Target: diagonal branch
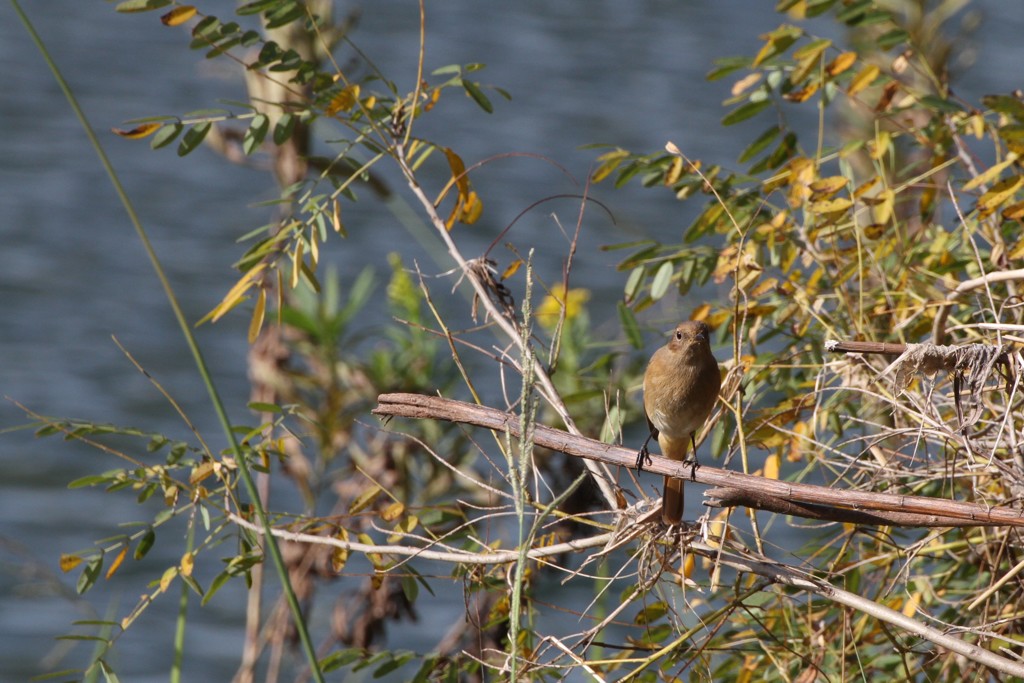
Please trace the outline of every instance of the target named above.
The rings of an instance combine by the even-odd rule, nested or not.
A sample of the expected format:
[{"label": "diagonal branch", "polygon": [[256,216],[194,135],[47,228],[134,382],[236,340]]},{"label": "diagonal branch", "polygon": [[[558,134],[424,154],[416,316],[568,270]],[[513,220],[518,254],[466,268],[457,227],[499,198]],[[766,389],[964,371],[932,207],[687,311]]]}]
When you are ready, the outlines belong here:
[{"label": "diagonal branch", "polygon": [[[928,497],[838,489],[807,484],[784,482],[703,465],[692,473],[693,481],[727,489],[714,491],[714,498],[724,505],[742,505],[816,519],[865,524],[954,527],[993,526],[1024,527],[1024,510],[982,505]],[[519,436],[519,420],[516,415],[487,407],[435,396],[396,393],[379,395],[377,407],[372,412],[378,416],[441,420],[478,426]],[[634,468],[636,459],[636,450],[604,443],[538,424],[533,435],[535,445],[586,459],[620,467]],[[653,473],[686,478],[691,477],[691,465],[655,456],[644,469]]]}]

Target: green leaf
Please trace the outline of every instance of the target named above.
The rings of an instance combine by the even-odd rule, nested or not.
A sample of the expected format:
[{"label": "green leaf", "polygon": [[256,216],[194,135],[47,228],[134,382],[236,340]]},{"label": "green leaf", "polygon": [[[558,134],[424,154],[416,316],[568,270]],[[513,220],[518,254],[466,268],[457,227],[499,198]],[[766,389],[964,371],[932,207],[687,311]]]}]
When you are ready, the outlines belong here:
[{"label": "green leaf", "polygon": [[714,81],[725,77],[740,69],[747,68],[751,65],[751,58],[747,57],[739,56],[718,59],[714,60],[715,68],[708,73],[705,78],[709,81]]},{"label": "green leaf", "polygon": [[468,95],[487,113],[493,113],[493,106],[490,101],[475,82],[463,80],[462,84]]},{"label": "green leaf", "polygon": [[453,64],[440,67],[431,72],[431,74],[437,76],[441,75],[454,74],[459,74],[463,71],[461,65],[457,64]]},{"label": "green leaf", "polygon": [[955,102],[933,95],[925,95],[919,100],[922,105],[939,112],[948,113],[960,113],[964,111],[963,107]]},{"label": "green leaf", "polygon": [[140,540],[134,552],[133,556],[136,561],[140,560],[147,554],[154,544],[155,540],[155,531],[151,526]]},{"label": "green leaf", "polygon": [[365,658],[366,653],[358,649],[348,649],[334,652],[320,660],[321,667],[324,673],[328,673],[336,670],[342,667],[361,660]]},{"label": "green leaf", "polygon": [[197,47],[206,47],[213,38],[219,34],[219,29],[221,25],[220,20],[213,16],[207,16],[199,21],[192,30],[191,35],[196,39],[203,39],[198,46],[194,42],[189,46],[194,49]]},{"label": "green leaf", "polygon": [[269,118],[264,114],[257,114],[252,121],[244,136],[243,143],[243,149],[246,155],[250,155],[259,148],[263,141],[269,128]]},{"label": "green leaf", "polygon": [[284,144],[293,134],[295,128],[299,118],[293,114],[288,113],[281,116],[274,128],[273,137],[274,144],[280,145]]},{"label": "green leaf", "polygon": [[616,303],[621,325],[631,346],[636,349],[641,349],[643,346],[643,341],[639,326],[633,312],[623,301]]},{"label": "green leaf", "polygon": [[981,98],[981,102],[990,109],[997,112],[1011,116],[1019,122],[1024,122],[1024,104],[1018,98],[1008,95],[988,95]]},{"label": "green leaf", "polygon": [[414,653],[410,652],[393,653],[393,659],[387,661],[375,670],[372,674],[374,678],[381,678],[394,671],[402,667],[414,657]]},{"label": "green leaf", "polygon": [[111,480],[111,476],[108,474],[104,474],[100,475],[90,475],[74,480],[66,486],[70,489],[81,488],[105,483]]},{"label": "green leaf", "polygon": [[289,2],[292,0],[257,0],[242,5],[236,9],[236,14],[243,16],[257,14],[265,11],[269,11],[277,8],[285,2]]},{"label": "green leaf", "polygon": [[153,136],[151,140],[151,148],[155,150],[163,147],[171,143],[176,139],[183,129],[183,126],[179,121],[171,124],[167,124],[161,127]]},{"label": "green leaf", "polygon": [[199,145],[200,145],[207,134],[211,126],[210,122],[203,122],[190,127],[185,134],[178,147],[178,156],[184,156],[192,152]]},{"label": "green leaf", "polygon": [[627,280],[624,290],[625,301],[630,302],[638,295],[640,288],[646,269],[642,266],[636,266],[631,272]]},{"label": "green leaf", "polygon": [[87,563],[82,572],[76,585],[77,594],[83,594],[90,589],[101,573],[104,557],[102,553]]},{"label": "green leaf", "polygon": [[124,0],[115,7],[115,11],[125,13],[130,13],[150,11],[162,8],[171,4],[171,0]]},{"label": "green leaf", "polygon": [[748,102],[740,106],[733,110],[724,117],[721,122],[723,126],[730,126],[753,117],[771,105],[771,99],[764,99],[756,102]]},{"label": "green leaf", "polygon": [[852,25],[859,23],[864,16],[874,5],[874,0],[857,0],[839,11],[836,16],[836,20]]},{"label": "green leaf", "polygon": [[658,269],[653,279],[651,286],[651,298],[656,301],[663,297],[667,291],[674,271],[673,264],[669,261],[665,261]]},{"label": "green leaf", "polygon": [[768,129],[749,145],[744,149],[739,158],[739,163],[745,163],[751,159],[762,151],[775,140],[781,132],[781,126],[775,125]]},{"label": "green leaf", "polygon": [[216,576],[200,602],[201,606],[205,606],[207,603],[222,586],[232,577],[232,573],[227,569]]},{"label": "green leaf", "polygon": [[266,28],[269,29],[279,28],[299,19],[304,18],[305,13],[302,7],[294,0],[288,0],[283,2],[276,8],[266,14]]},{"label": "green leaf", "polygon": [[909,41],[909,34],[905,31],[901,29],[894,29],[879,37],[876,41],[878,46],[884,51],[905,43]]}]

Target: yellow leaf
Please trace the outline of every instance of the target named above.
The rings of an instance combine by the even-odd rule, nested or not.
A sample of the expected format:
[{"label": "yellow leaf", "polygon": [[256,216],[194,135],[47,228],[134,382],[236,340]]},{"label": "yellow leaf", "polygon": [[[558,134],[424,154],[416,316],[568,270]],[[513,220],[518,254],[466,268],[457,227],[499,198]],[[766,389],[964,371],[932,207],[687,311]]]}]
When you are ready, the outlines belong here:
[{"label": "yellow leaf", "polygon": [[266,301],[266,290],[261,288],[259,293],[248,331],[248,343],[253,345],[258,337],[264,321]]},{"label": "yellow leaf", "polygon": [[985,130],[985,121],[983,115],[979,114],[975,114],[968,119],[966,127],[975,137],[975,138],[980,140],[984,138]]},{"label": "yellow leaf", "polygon": [[178,574],[178,567],[169,567],[162,576],[160,580],[158,593],[165,592],[173,580]]},{"label": "yellow leaf", "polygon": [[769,479],[778,480],[779,476],[780,460],[778,454],[771,454],[766,459],[764,467],[764,477]]},{"label": "yellow leaf", "polygon": [[502,272],[501,280],[505,280],[514,275],[519,269],[523,264],[523,259],[516,259]]},{"label": "yellow leaf", "polygon": [[876,240],[882,237],[886,226],[878,223],[873,223],[863,227],[863,230],[865,237],[870,240]]},{"label": "yellow leaf", "polygon": [[822,53],[831,45],[831,41],[826,39],[823,39],[814,41],[794,52],[793,57],[797,61],[797,65],[790,74],[789,79],[793,85],[798,85],[820,66]]},{"label": "yellow leaf", "polygon": [[161,22],[166,26],[172,27],[180,25],[186,22],[194,16],[197,12],[196,7],[189,5],[182,5],[175,8],[161,16]]},{"label": "yellow leaf", "polygon": [[912,617],[916,614],[921,598],[921,592],[915,591],[906,603],[901,611],[907,618]]},{"label": "yellow leaf", "polygon": [[681,573],[687,578],[691,577],[695,567],[695,563],[694,554],[690,552],[686,552],[681,564]]},{"label": "yellow leaf", "polygon": [[892,141],[891,134],[887,131],[878,131],[874,140],[868,142],[869,157],[873,160],[877,161],[883,158],[888,153],[892,146]]},{"label": "yellow leaf", "polygon": [[292,266],[290,284],[291,289],[295,289],[298,285],[299,277],[302,269],[303,259],[303,244],[300,240],[296,245],[294,250],[292,253]]},{"label": "yellow leaf", "polygon": [[820,199],[834,194],[845,187],[847,183],[847,179],[842,176],[830,176],[832,177],[821,178],[811,183],[809,187],[813,194]]},{"label": "yellow leaf", "polygon": [[128,548],[126,543],[114,559],[105,576],[108,581],[110,579],[121,565],[126,556]]},{"label": "yellow leaf", "polygon": [[789,174],[786,181],[790,188],[787,197],[790,206],[796,208],[809,198],[811,193],[809,187],[816,173],[814,162],[809,159],[801,157],[789,161]]},{"label": "yellow leaf", "polygon": [[[349,552],[348,548],[336,546],[332,546],[332,568],[336,573],[340,573],[344,568],[349,557]],[[349,541],[348,531],[343,528],[339,528],[337,532],[334,534],[334,538],[347,542]]]},{"label": "yellow leaf", "polygon": [[963,191],[969,191],[994,180],[1009,166],[1018,158],[1018,154],[1010,153],[1005,160],[992,166],[963,185]]},{"label": "yellow leaf", "polygon": [[355,514],[361,511],[370,505],[382,491],[381,486],[373,485],[365,491],[353,501],[349,508],[349,514]]},{"label": "yellow leaf", "polygon": [[482,203],[476,191],[470,191],[460,213],[460,221],[465,224],[472,225],[478,220],[482,213]]},{"label": "yellow leaf", "polygon": [[179,493],[178,485],[170,484],[164,486],[164,500],[166,505],[170,507],[176,504]]},{"label": "yellow leaf", "polygon": [[879,176],[875,176],[857,187],[853,193],[853,198],[858,199],[880,182],[881,178]]},{"label": "yellow leaf", "polygon": [[191,577],[194,566],[194,552],[186,552],[183,556],[180,563],[180,570],[182,575],[186,577]]},{"label": "yellow leaf", "polygon": [[750,292],[749,296],[752,298],[757,298],[775,289],[778,284],[778,280],[775,278],[768,278],[760,283]]},{"label": "yellow leaf", "polygon": [[464,162],[459,155],[449,148],[445,147],[443,151],[448,161],[452,174],[452,181],[456,186],[460,195],[466,196],[469,191],[469,182]]},{"label": "yellow leaf", "polygon": [[799,90],[787,93],[784,97],[786,100],[798,103],[806,101],[817,92],[820,86],[819,82],[815,81],[810,83],[805,87]]},{"label": "yellow leaf", "polygon": [[856,52],[843,52],[828,64],[825,68],[827,74],[831,77],[833,77],[847,70],[856,62],[857,56]]},{"label": "yellow leaf", "polygon": [[820,214],[825,213],[829,213],[845,211],[852,206],[852,201],[844,197],[840,197],[835,199],[812,202],[809,207],[812,212]]},{"label": "yellow leaf", "polygon": [[878,67],[874,65],[867,65],[859,72],[854,77],[851,81],[847,91],[848,95],[852,97],[871,85],[879,75],[880,71]]},{"label": "yellow leaf", "polygon": [[871,207],[872,217],[874,223],[883,225],[888,224],[893,214],[895,199],[894,191],[890,188],[886,188],[876,197],[877,203]]},{"label": "yellow leaf", "polygon": [[673,157],[669,167],[664,176],[664,185],[671,186],[675,184],[683,174],[683,161],[682,157]]},{"label": "yellow leaf", "polygon": [[266,267],[267,263],[260,263],[255,266],[244,274],[225,296],[220,303],[198,322],[197,326],[202,324],[208,320],[215,322],[242,301],[244,295],[255,282],[256,278]]},{"label": "yellow leaf", "polygon": [[336,198],[332,202],[332,224],[335,232],[346,236],[340,216],[340,204]]},{"label": "yellow leaf", "polygon": [[361,87],[357,84],[350,84],[337,93],[332,99],[326,109],[327,116],[333,116],[340,111],[350,111],[358,101]]},{"label": "yellow leaf", "polygon": [[152,122],[143,124],[128,130],[116,128],[111,129],[114,133],[124,138],[133,140],[145,138],[153,133],[157,130],[162,127],[161,123]]},{"label": "yellow leaf", "polygon": [[83,561],[80,556],[71,554],[61,554],[59,564],[61,571],[65,573],[69,572],[77,567]]},{"label": "yellow leaf", "polygon": [[977,208],[982,214],[988,214],[995,210],[997,207],[1011,199],[1015,194],[1024,184],[1024,176],[1014,176],[1006,179],[999,182],[994,185],[978,199]]},{"label": "yellow leaf", "polygon": [[405,507],[403,503],[396,501],[383,508],[385,509],[381,513],[381,518],[387,522],[393,521],[402,515],[405,509]]},{"label": "yellow leaf", "polygon": [[201,482],[213,474],[214,470],[214,462],[209,460],[201,463],[196,467],[193,470],[189,478],[190,484],[194,485]]},{"label": "yellow leaf", "polygon": [[706,322],[711,311],[711,305],[704,303],[706,304],[701,304],[695,308],[691,314],[691,319],[694,320]]},{"label": "yellow leaf", "polygon": [[789,48],[804,31],[795,26],[789,25],[783,25],[769,33],[763,34],[759,37],[767,41],[761,49],[753,61],[752,66],[756,67],[765,61],[780,54]]},{"label": "yellow leaf", "polygon": [[[1003,219],[1008,220],[1015,220],[1019,221],[1024,220],[1024,200],[1010,205],[1003,210],[1001,214]],[[1020,241],[1017,247],[1009,254],[1013,258],[1020,258],[1024,253],[1024,241]]]},{"label": "yellow leaf", "polygon": [[600,182],[610,175],[629,155],[628,151],[621,149],[617,149],[601,155],[596,159],[600,165],[596,168],[591,177],[592,182],[596,183]]}]

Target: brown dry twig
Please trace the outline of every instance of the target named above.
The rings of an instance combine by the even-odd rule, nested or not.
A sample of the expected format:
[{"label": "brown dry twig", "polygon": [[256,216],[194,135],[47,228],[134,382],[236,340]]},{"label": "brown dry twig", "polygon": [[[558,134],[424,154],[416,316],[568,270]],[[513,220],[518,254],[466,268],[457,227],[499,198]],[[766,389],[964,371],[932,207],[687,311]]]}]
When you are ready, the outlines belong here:
[{"label": "brown dry twig", "polygon": [[[836,489],[806,484],[784,482],[703,465],[693,472],[688,464],[653,456],[651,464],[644,467],[645,471],[688,479],[717,487],[709,504],[740,505],[816,519],[867,524],[932,527],[1009,526],[1024,527],[1024,510],[986,506],[928,497]],[[405,393],[381,394],[373,413],[379,416],[442,420],[479,426],[519,437],[519,416],[496,409],[440,397]],[[538,424],[532,437],[535,445],[583,458],[621,467],[634,468],[636,459],[636,450],[604,443]]]},{"label": "brown dry twig", "polygon": [[[931,343],[915,344],[896,344],[888,343],[826,340],[825,351],[836,352],[898,355],[897,359],[882,371],[882,375],[893,373],[896,391],[901,392],[906,389],[914,377],[922,373],[931,376],[942,369],[952,374],[955,406],[960,427],[972,423],[976,420],[981,409],[980,393],[997,367],[1005,371],[1006,377],[1010,376],[1011,361],[1009,352],[1001,345],[994,346],[986,344],[944,345],[940,346]],[[965,385],[974,406],[970,414],[965,416],[961,399],[961,389]]]}]

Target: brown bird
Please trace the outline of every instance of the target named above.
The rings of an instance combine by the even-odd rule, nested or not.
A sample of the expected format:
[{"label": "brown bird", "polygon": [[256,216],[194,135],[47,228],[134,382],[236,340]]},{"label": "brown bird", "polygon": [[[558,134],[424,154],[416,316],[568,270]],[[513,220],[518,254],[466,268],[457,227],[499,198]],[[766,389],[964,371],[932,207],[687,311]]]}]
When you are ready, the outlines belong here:
[{"label": "brown bird", "polygon": [[[678,324],[671,339],[653,354],[644,375],[644,406],[651,437],[657,438],[663,456],[675,461],[686,461],[687,445],[692,445],[694,454],[693,467],[697,467],[695,433],[704,423],[715,405],[721,385],[721,376],[717,362],[712,354],[709,341],[710,331],[705,323],[698,321],[688,321]],[[678,524],[681,520],[683,508],[683,480],[666,476],[662,506],[662,520],[667,525]],[[638,455],[637,466],[642,469],[643,460],[649,458],[646,441]]]}]

